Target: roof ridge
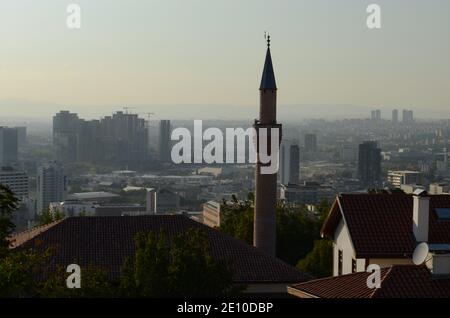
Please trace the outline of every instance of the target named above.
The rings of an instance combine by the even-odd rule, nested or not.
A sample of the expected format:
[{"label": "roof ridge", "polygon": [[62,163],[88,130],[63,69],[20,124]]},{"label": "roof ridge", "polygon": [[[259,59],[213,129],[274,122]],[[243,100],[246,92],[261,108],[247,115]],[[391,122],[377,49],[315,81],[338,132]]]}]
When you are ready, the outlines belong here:
[{"label": "roof ridge", "polygon": [[375,298],[375,297],[380,290],[381,290],[381,286],[385,280],[389,277],[394,267],[398,265],[393,265],[389,267],[389,268],[382,278],[380,278],[380,288],[375,288],[373,292],[371,293],[370,298]]},{"label": "roof ridge", "polygon": [[[66,216],[65,218],[59,219],[47,224],[42,225],[29,229],[23,231],[12,235],[8,238],[10,241],[11,248],[16,248],[22,245],[28,241],[38,236],[52,228],[56,225],[59,224],[68,219]],[[21,237],[21,240],[17,240],[20,239]]]}]

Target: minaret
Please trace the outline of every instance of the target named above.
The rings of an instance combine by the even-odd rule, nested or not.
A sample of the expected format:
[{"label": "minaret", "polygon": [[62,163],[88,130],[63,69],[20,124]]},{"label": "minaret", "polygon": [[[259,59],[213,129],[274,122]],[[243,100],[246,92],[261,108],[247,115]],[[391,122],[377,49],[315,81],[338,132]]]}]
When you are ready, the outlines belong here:
[{"label": "minaret", "polygon": [[[265,165],[260,161],[260,151],[257,145],[257,156],[255,180],[255,196],[254,219],[254,246],[260,249],[270,255],[275,256],[276,248],[276,231],[275,214],[277,195],[277,173],[271,174],[261,174],[261,167]],[[267,38],[267,49],[265,63],[260,86],[260,109],[259,120],[255,120],[254,126],[257,136],[256,142],[259,146],[260,133],[259,128],[266,128],[268,132],[267,137],[267,147],[270,154],[271,148],[270,133],[271,129],[278,129],[281,142],[281,125],[276,123],[276,106],[277,90],[270,49],[270,34]]]}]

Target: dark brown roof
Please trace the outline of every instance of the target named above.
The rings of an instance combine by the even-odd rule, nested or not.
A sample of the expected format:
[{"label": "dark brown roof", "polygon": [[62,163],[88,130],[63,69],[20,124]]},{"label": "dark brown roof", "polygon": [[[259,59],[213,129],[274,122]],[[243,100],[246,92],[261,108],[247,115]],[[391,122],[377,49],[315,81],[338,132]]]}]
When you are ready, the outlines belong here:
[{"label": "dark brown roof", "polygon": [[[404,194],[343,194],[338,196],[321,230],[322,236],[333,239],[335,229],[343,215],[351,237],[358,258],[373,257],[410,257],[417,243],[413,234],[413,196]],[[436,244],[450,243],[450,220],[438,220],[435,208],[450,207],[450,195],[430,195],[429,244]]]},{"label": "dark brown roof", "polygon": [[299,296],[305,296],[323,298],[450,298],[450,278],[436,278],[431,275],[426,266],[404,265],[395,265],[390,267],[381,269],[381,288],[377,289],[371,289],[367,287],[367,279],[371,273],[362,272],[334,277],[309,281],[305,283],[297,284],[289,288],[289,293]]},{"label": "dark brown roof", "polygon": [[181,215],[155,215],[151,216],[92,217],[75,217],[67,218],[27,241],[19,248],[37,248],[41,250],[51,247],[56,249],[54,256],[55,263],[64,266],[75,263],[81,266],[92,263],[108,270],[112,279],[117,278],[125,257],[134,255],[134,238],[137,233],[164,230],[168,237],[184,232],[190,228],[200,228],[205,230],[209,236],[212,256],[217,260],[225,259],[231,262],[235,283],[290,283],[306,281],[310,277],[278,259],[265,254],[257,249],[231,237]]}]

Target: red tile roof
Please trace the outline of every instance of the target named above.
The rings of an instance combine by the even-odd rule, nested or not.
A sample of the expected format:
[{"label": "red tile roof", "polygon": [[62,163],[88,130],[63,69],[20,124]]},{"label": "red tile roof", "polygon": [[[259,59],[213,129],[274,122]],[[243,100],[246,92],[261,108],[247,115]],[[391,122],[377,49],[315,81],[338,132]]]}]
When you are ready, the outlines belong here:
[{"label": "red tile roof", "polygon": [[158,233],[163,229],[169,238],[177,234],[182,233],[191,228],[205,229],[209,237],[212,256],[217,260],[225,259],[231,262],[231,269],[233,273],[233,278],[236,283],[292,283],[306,281],[311,277],[278,259],[265,254],[253,247],[220,232],[181,215],[156,215],[152,216],[93,217],[75,217],[67,218],[49,228],[20,245],[20,248],[34,248],[40,250],[51,248],[56,248],[53,258],[52,267],[56,264],[64,266],[75,262],[81,266],[93,263],[107,270],[113,279],[118,277],[125,257],[134,255],[134,239],[136,234],[140,232],[146,233],[152,231]]},{"label": "red tile roof", "polygon": [[[417,243],[412,231],[413,225],[413,196],[404,194],[343,194],[338,196],[320,233],[325,237],[333,239],[335,228],[343,216],[347,226],[358,258],[375,257],[410,257]],[[435,208],[444,207],[450,207],[450,195],[430,195],[429,244],[450,243],[450,220],[438,220]]]},{"label": "red tile roof", "polygon": [[362,272],[310,281],[294,285],[288,288],[289,293],[301,297],[336,298],[450,298],[450,278],[439,278],[433,277],[425,266],[405,265],[393,265],[395,266],[381,269],[381,288],[377,289],[371,289],[367,287],[367,279],[371,273]]},{"label": "red tile roof", "polygon": [[62,221],[58,220],[51,223],[33,228],[22,232],[13,234],[9,239],[10,241],[11,248],[14,248],[21,245],[27,241],[33,238],[41,233],[46,231],[46,230]]}]

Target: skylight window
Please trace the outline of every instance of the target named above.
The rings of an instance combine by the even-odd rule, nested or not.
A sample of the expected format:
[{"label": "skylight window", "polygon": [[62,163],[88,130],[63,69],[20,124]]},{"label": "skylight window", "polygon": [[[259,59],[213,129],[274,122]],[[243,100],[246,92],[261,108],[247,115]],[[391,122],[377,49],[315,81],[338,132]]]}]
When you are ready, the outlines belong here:
[{"label": "skylight window", "polygon": [[450,220],[450,208],[437,208],[435,209],[439,219]]}]

